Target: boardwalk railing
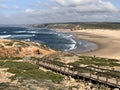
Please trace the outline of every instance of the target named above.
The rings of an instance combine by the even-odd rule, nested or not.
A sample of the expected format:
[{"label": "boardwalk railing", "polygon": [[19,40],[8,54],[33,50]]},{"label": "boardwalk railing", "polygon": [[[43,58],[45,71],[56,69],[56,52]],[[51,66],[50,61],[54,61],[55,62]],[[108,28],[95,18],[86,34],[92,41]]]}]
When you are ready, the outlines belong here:
[{"label": "boardwalk railing", "polygon": [[45,68],[53,71],[64,75],[74,77],[72,78],[79,79],[84,78],[84,79],[93,81],[97,83],[103,84],[114,88],[120,88],[120,75],[114,74],[112,74],[110,70],[105,69],[105,70],[98,68],[88,67],[90,68],[86,67],[80,67],[66,64],[58,61],[48,60],[42,59],[44,60],[39,60],[38,64],[43,67]]}]

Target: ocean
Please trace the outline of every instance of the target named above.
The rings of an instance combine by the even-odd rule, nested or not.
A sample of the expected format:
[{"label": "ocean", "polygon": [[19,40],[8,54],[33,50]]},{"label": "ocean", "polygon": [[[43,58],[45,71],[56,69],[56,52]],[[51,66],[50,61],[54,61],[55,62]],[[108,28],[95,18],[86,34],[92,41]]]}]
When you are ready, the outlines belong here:
[{"label": "ocean", "polygon": [[[37,42],[44,44],[45,44],[51,48],[55,50],[64,51],[76,51],[76,48],[78,52],[84,52],[89,51],[93,49],[95,49],[96,45],[96,44],[93,43],[88,41],[82,40],[75,40],[75,38],[73,38],[72,34],[69,34],[58,32],[57,31],[44,28],[33,28],[29,27],[15,26],[0,26],[0,39],[8,39],[19,40],[23,40]],[[79,51],[78,49],[79,47]]]}]

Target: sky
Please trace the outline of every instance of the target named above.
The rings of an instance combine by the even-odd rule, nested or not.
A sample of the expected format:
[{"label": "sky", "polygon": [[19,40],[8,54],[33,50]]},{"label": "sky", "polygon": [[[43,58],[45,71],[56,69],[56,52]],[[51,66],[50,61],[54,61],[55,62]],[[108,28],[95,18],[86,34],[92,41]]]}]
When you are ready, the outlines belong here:
[{"label": "sky", "polygon": [[120,22],[120,0],[0,0],[0,24],[34,24],[47,23],[66,22]]}]

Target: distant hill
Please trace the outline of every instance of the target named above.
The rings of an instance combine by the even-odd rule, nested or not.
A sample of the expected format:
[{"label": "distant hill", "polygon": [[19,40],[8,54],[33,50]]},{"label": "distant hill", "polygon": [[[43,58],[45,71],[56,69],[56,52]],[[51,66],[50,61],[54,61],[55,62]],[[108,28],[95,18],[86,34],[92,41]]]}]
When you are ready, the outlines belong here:
[{"label": "distant hill", "polygon": [[64,29],[78,30],[78,29],[82,30],[83,29],[120,29],[120,23],[103,23],[105,22],[101,23],[88,23],[90,22],[83,23],[79,23],[76,22],[72,23],[57,23],[43,24],[35,24],[29,25],[29,26],[41,28],[51,28]]}]

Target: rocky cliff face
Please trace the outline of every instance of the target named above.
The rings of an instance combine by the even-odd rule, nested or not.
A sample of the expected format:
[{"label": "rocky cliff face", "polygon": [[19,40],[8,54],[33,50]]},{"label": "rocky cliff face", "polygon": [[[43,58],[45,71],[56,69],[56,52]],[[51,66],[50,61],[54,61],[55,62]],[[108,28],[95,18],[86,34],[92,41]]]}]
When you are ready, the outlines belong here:
[{"label": "rocky cliff face", "polygon": [[43,56],[49,54],[56,52],[55,51],[51,49],[44,45],[37,43],[30,42],[24,41],[20,41],[16,40],[18,41],[12,40],[0,40],[0,56],[1,58],[5,57],[3,58],[14,57],[24,57],[29,55],[30,56],[40,55]]}]

